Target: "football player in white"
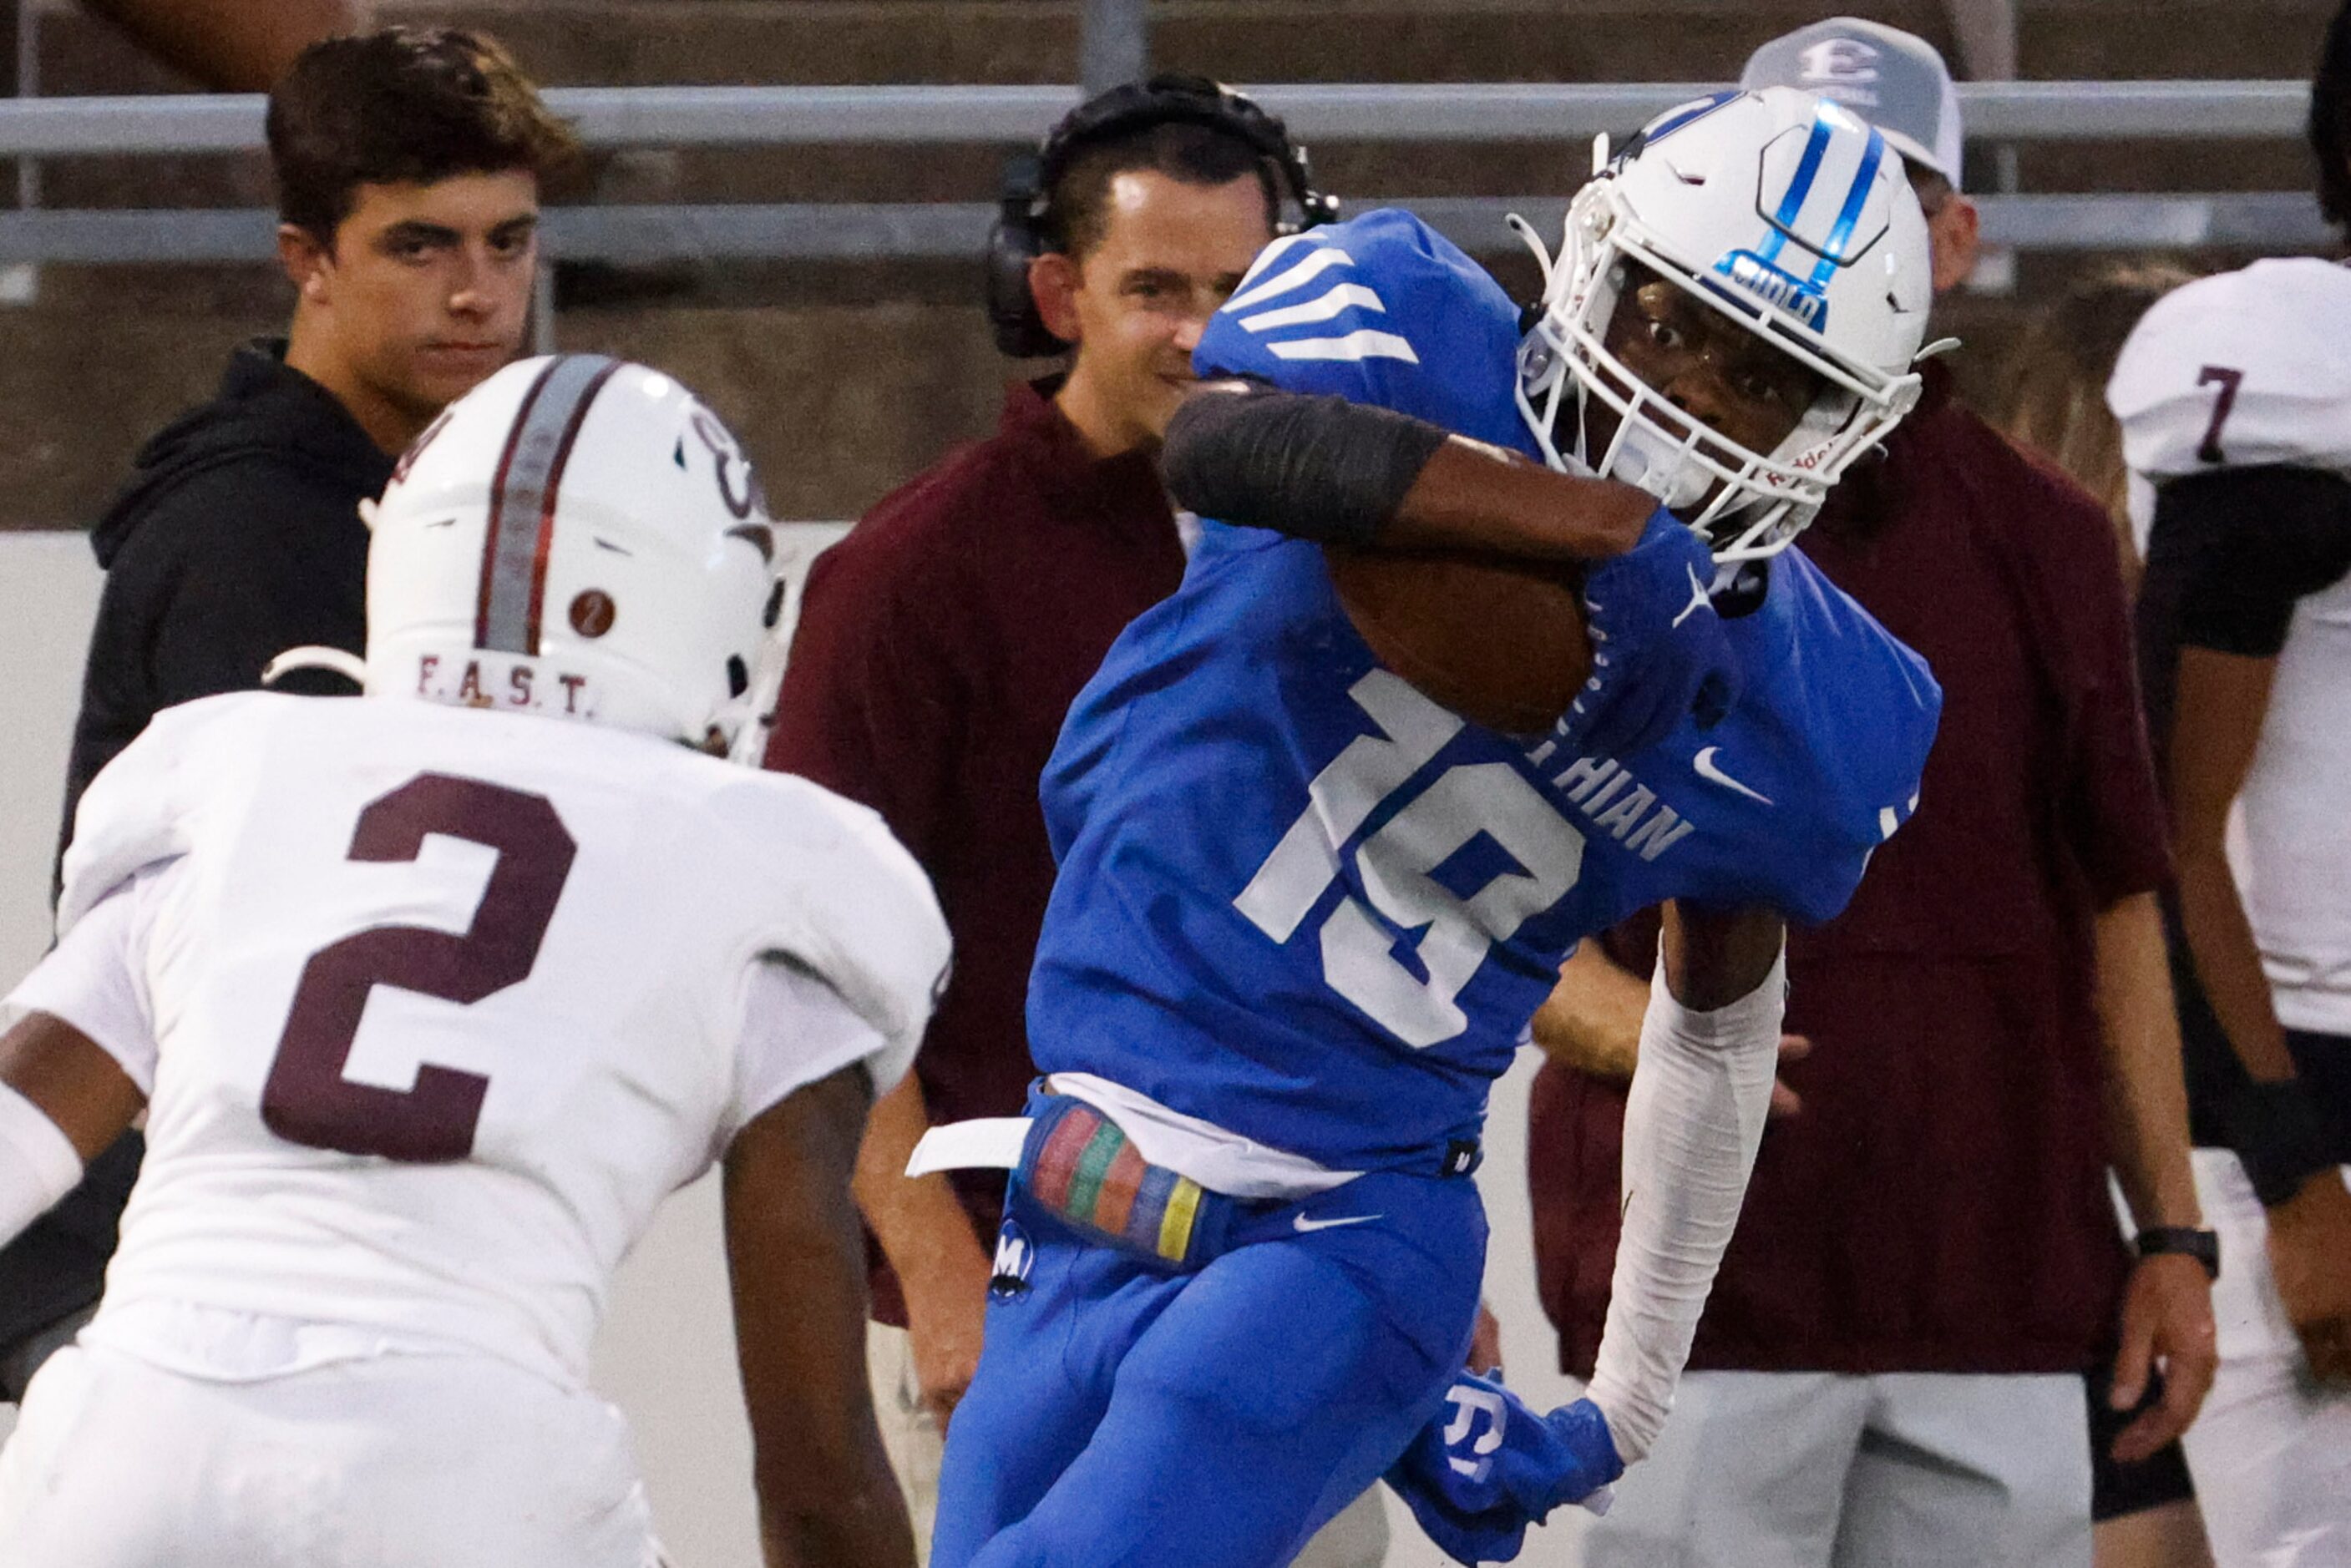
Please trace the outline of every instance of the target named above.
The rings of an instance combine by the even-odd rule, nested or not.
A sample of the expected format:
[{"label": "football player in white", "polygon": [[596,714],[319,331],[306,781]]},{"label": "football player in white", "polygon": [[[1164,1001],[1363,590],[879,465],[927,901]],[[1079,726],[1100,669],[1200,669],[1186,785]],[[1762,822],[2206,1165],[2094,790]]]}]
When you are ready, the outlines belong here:
[{"label": "football player in white", "polygon": [[[2169,800],[2179,873],[2172,920],[2201,1203],[2220,1241],[2219,1376],[2186,1449],[2220,1568],[2339,1568],[2351,1563],[2351,820],[2344,810],[2351,762],[2351,268],[2317,258],[2269,260],[2180,287],[2147,311],[2120,357],[2108,391],[2132,473],[2152,484],[2139,613],[2143,684]],[[2334,19],[2314,87],[2310,122],[2322,206],[2335,223],[2351,226],[2351,5]],[[2241,854],[2230,855],[2231,813],[2242,819]]]},{"label": "football player in white", "polygon": [[368,1564],[371,1568],[647,1568],[660,1560],[623,1421],[584,1387],[589,1348],[615,1267],[667,1194],[722,1160],[737,1334],[770,1563],[911,1564],[911,1534],[879,1440],[863,1373],[862,1254],[847,1183],[869,1101],[906,1069],[947,961],[947,934],[926,880],[872,814],[806,783],[714,757],[739,724],[773,590],[770,529],[751,469],[726,429],[674,380],[607,358],[571,355],[509,367],[452,408],[404,459],[373,518],[363,700],[236,693],[170,709],[99,776],[79,808],[53,952],[15,992],[0,1049],[0,1239],[18,1230],[144,1106],[151,1147],[97,1320],[37,1376],[0,1468],[0,1563],[9,1568]]}]

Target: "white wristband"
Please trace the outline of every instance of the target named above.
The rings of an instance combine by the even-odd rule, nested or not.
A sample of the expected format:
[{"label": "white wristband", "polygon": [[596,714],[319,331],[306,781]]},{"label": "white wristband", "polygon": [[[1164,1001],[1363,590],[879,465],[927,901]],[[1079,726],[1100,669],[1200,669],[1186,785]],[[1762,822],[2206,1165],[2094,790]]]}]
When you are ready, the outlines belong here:
[{"label": "white wristband", "polygon": [[0,1083],[0,1246],[5,1246],[80,1182],[85,1166],[69,1139],[47,1115],[15,1088]]},{"label": "white wristband", "polygon": [[1623,1151],[1624,1217],[1606,1322],[1589,1395],[1602,1409],[1620,1456],[1628,1465],[1646,1457],[1663,1426],[1708,1293],[1738,1217],[1768,1112],[1784,1010],[1784,952],[1757,990],[1720,1009],[1693,1012],[1673,998],[1658,966],[1644,1023],[1640,1054],[1626,1108]]}]

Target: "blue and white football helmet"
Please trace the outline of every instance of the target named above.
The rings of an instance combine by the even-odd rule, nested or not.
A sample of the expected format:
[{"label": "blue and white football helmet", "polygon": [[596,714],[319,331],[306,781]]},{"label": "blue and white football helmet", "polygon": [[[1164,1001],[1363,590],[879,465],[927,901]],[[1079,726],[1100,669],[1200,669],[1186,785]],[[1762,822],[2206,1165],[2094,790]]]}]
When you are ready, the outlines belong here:
[{"label": "blue and white football helmet", "polygon": [[[1646,126],[1612,163],[1601,140],[1594,178],[1573,199],[1555,260],[1521,222],[1518,224],[1547,272],[1541,316],[1520,348],[1519,408],[1552,466],[1603,474],[1646,489],[1698,528],[1722,564],[1765,558],[1786,547],[1815,514],[1831,487],[1855,458],[1881,441],[1917,401],[1921,378],[1915,372],[1932,292],[1927,225],[1898,155],[1879,134],[1834,102],[1777,86],[1753,92],[1727,92],[1671,109]],[[1771,452],[1756,452],[1674,412],[1663,392],[1638,380],[1604,345],[1630,263],[1646,266],[1820,374],[1826,388],[1788,437]],[[1616,413],[1616,431],[1604,452],[1590,448],[1593,400]]]}]

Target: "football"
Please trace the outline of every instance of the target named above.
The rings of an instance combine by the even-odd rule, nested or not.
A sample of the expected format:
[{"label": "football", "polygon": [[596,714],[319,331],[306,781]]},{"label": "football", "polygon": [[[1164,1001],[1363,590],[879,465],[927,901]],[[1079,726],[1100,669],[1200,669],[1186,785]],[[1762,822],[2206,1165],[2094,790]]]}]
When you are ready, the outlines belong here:
[{"label": "football", "polygon": [[1514,735],[1550,731],[1591,674],[1592,658],[1577,568],[1499,562],[1487,557],[1365,552],[1326,546],[1329,570],[1339,599],[1381,663],[1428,697],[1478,723]]}]

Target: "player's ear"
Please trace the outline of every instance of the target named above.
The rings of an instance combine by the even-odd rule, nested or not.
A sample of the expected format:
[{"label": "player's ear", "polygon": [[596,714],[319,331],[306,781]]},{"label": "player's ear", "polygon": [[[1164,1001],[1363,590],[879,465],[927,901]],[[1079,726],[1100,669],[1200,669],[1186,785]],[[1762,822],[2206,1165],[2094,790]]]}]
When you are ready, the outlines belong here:
[{"label": "player's ear", "polygon": [[305,304],[325,304],[328,286],[327,275],[332,258],[331,249],[307,228],[294,223],[281,223],[277,230],[277,248],[282,268]]},{"label": "player's ear", "polygon": [[1940,294],[1959,286],[1973,272],[1980,247],[1980,214],[1974,203],[1964,195],[1953,192],[1928,221],[1934,293]]},{"label": "player's ear", "polygon": [[1075,298],[1082,280],[1079,263],[1061,252],[1046,252],[1029,261],[1029,286],[1046,328],[1064,342],[1076,343],[1082,335]]}]

